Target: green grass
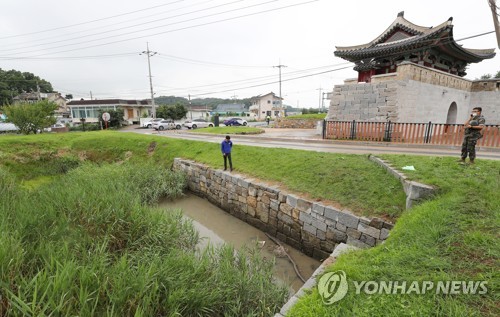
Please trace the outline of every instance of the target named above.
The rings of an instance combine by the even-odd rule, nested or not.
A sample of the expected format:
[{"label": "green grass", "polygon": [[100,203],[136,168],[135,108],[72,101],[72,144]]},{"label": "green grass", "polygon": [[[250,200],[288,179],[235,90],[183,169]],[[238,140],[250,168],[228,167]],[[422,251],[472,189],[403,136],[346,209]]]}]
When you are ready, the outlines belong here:
[{"label": "green grass", "polygon": [[295,306],[288,316],[500,316],[499,297],[498,292],[499,288],[500,246],[499,240],[500,216],[500,162],[479,160],[476,166],[463,166],[456,163],[454,158],[428,157],[396,155],[383,155],[397,167],[412,165],[416,167],[416,172],[404,171],[412,179],[440,187],[440,195],[432,201],[425,202],[400,217],[388,240],[382,245],[372,249],[351,253],[340,257],[336,263],[327,269],[329,271],[344,270],[350,280],[403,281],[424,280],[437,281],[441,280],[478,281],[487,280],[489,292],[485,295],[438,295],[431,293],[424,295],[357,295],[352,292],[354,285],[349,283],[350,290],[345,298],[331,306],[323,305],[316,289]]},{"label": "green grass", "polygon": [[287,116],[286,119],[316,119],[321,120],[325,119],[327,114],[325,113],[320,113],[316,114],[306,114],[290,116]]},{"label": "green grass", "polygon": [[[401,184],[380,167],[363,156],[326,153],[273,148],[262,148],[238,145],[237,139],[233,137],[233,163],[237,172],[241,172],[251,176],[277,183],[283,188],[302,194],[316,200],[334,201],[344,207],[364,215],[378,216],[393,219],[400,215],[405,205],[405,196]],[[70,133],[58,135],[39,135],[28,137],[8,137],[0,138],[0,145],[4,149],[0,153],[4,164],[14,173],[26,180],[40,176],[39,170],[30,168],[39,164],[39,154],[33,155],[26,152],[22,159],[29,165],[17,165],[21,158],[17,153],[30,146],[34,153],[45,153],[44,156],[61,156],[62,154],[94,162],[119,162],[123,161],[140,162],[150,159],[163,166],[170,166],[176,156],[194,160],[221,169],[223,162],[220,152],[220,144],[176,139],[110,131],[82,133]],[[31,167],[19,170],[22,166]],[[155,151],[147,151],[152,147]]]},{"label": "green grass", "polygon": [[[0,316],[157,316],[272,316],[283,302],[287,293],[286,289],[273,283],[271,262],[262,259],[253,249],[237,253],[227,246],[198,253],[195,247],[199,240],[193,225],[178,212],[167,212],[150,206],[162,196],[174,198],[181,194],[185,183],[184,176],[170,171],[153,162],[109,164],[102,162],[98,164],[87,161],[61,174],[51,183],[33,177],[29,191],[18,186],[19,180],[4,168],[0,168],[0,295]],[[39,139],[50,140],[48,136]]]},{"label": "green grass", "polygon": [[262,129],[250,127],[240,126],[230,126],[228,127],[212,127],[200,129],[191,130],[190,132],[193,133],[205,133],[225,135],[238,135],[259,134],[264,133],[264,130]]},{"label": "green grass", "polygon": [[[400,213],[405,201],[401,186],[382,169],[362,156],[240,146],[235,140],[233,158],[236,169],[249,175],[271,181],[314,198],[340,201],[343,205],[363,213],[386,215],[399,218],[388,240],[378,247],[341,256],[329,271],[344,270],[350,280],[434,280],[488,280],[488,294],[479,296],[453,295],[355,295],[350,291],[346,298],[331,306],[323,305],[316,290],[302,299],[289,316],[500,316],[498,290],[500,259],[499,229],[500,221],[500,162],[479,160],[475,166],[457,165],[454,158],[384,155],[396,167],[415,165],[416,172],[404,171],[412,179],[440,187],[438,196],[413,208],[410,212]],[[49,287],[61,293],[54,305],[78,290],[78,302],[70,304],[86,307],[80,315],[89,315],[97,301],[100,314],[105,314],[102,307],[113,309],[113,314],[126,314],[146,302],[155,302],[162,293],[141,293],[144,289],[155,290],[154,278],[148,275],[129,281],[137,272],[158,272],[145,264],[161,266],[152,257],[145,261],[136,253],[125,258],[105,257],[97,246],[92,251],[98,255],[91,263],[91,269],[80,269],[83,265],[72,260],[61,263],[43,261],[35,255],[53,246],[51,241],[66,241],[50,250],[55,253],[83,256],[91,253],[71,253],[75,238],[67,232],[68,224],[46,212],[48,203],[62,199],[61,205],[79,230],[112,230],[114,223],[125,226],[133,221],[120,222],[118,215],[138,217],[133,209],[121,210],[121,200],[136,192],[129,187],[119,198],[117,206],[107,201],[100,180],[92,190],[68,195],[64,190],[68,183],[56,181],[58,194],[41,179],[44,157],[69,157],[71,162],[78,158],[78,166],[63,164],[50,173],[67,170],[68,176],[85,169],[87,162],[122,164],[126,170],[112,175],[130,175],[125,172],[133,164],[150,161],[158,167],[170,165],[174,157],[193,159],[213,167],[222,167],[219,144],[182,140],[115,132],[95,132],[53,135],[19,136],[0,136],[0,163],[5,171],[0,178],[0,211],[0,229],[4,230],[0,240],[0,269],[3,293],[13,278],[23,280],[23,287],[17,289],[19,311],[35,311],[47,304],[42,299],[46,290],[38,288],[40,279],[49,280],[57,275],[63,279]],[[198,266],[181,256],[164,260],[181,263],[171,267],[189,267],[208,281],[174,293],[174,299],[163,300],[162,305],[174,305],[181,315],[194,315],[193,311],[181,307],[192,307],[199,313],[211,306],[203,299],[224,298],[224,295],[210,295],[208,291],[197,297],[195,287],[219,290],[220,279],[225,287],[245,290],[252,294],[265,274],[248,273],[244,283],[251,283],[257,275],[255,288],[239,284],[234,285],[221,278],[208,274],[214,268],[208,264]],[[12,175],[35,184],[28,192],[6,182]],[[93,183],[102,173],[86,173],[87,178],[70,177],[72,186]],[[220,262],[226,271],[214,275],[234,276],[228,272],[242,270],[231,259]],[[162,253],[155,241],[163,241],[158,238],[147,238],[153,246],[143,251]],[[93,276],[90,272],[112,262],[111,269]],[[35,268],[42,263],[52,263],[47,270],[37,275]],[[172,279],[158,273],[166,285],[178,288]],[[41,241],[33,250],[25,248],[25,241]],[[239,296],[224,307],[241,307]],[[113,246],[120,246],[124,237],[116,233]],[[22,219],[15,219],[12,210],[24,210]],[[23,197],[19,206],[6,205],[19,196]],[[110,242],[97,235],[97,240],[104,249]],[[83,193],[95,203],[84,203],[78,199]],[[82,212],[89,210],[91,216],[77,222]],[[124,290],[109,298],[109,288]],[[268,301],[255,300],[262,307],[273,307]],[[76,275],[76,271],[85,284],[74,283]],[[193,280],[187,272],[181,279]],[[125,239],[135,246],[135,238]],[[150,315],[150,309],[137,315]],[[134,199],[141,202],[140,192]],[[102,209],[109,219],[100,215]],[[170,231],[155,229],[157,233]],[[128,230],[133,238],[135,230]],[[180,268],[174,275],[182,274]],[[52,228],[46,232],[40,228]],[[26,271],[32,275],[21,275]]]}]

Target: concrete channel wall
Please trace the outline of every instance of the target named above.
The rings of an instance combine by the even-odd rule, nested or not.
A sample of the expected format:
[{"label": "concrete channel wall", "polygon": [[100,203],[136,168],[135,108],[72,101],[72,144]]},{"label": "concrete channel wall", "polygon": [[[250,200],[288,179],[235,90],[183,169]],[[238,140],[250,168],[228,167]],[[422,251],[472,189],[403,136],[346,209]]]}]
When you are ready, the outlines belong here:
[{"label": "concrete channel wall", "polygon": [[344,243],[361,248],[366,248],[374,246],[386,239],[393,224],[378,218],[369,219],[364,217],[359,217],[346,210],[342,210],[305,199],[295,195],[289,194],[277,187],[267,185],[235,173],[231,173],[213,169],[202,164],[187,160],[176,158],[173,165],[173,170],[181,170],[186,172],[189,190],[199,196],[203,197],[232,215],[273,236],[308,255],[321,260],[328,258],[337,244]]}]

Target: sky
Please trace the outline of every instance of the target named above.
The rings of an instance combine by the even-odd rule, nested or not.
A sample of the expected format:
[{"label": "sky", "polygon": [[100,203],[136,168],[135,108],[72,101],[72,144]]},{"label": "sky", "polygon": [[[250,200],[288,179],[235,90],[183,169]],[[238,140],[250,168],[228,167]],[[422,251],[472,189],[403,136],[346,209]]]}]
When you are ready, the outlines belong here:
[{"label": "sky", "polygon": [[[241,99],[272,92],[280,95],[279,73],[281,69],[281,93],[285,104],[300,108],[321,107],[323,93],[333,90],[334,85],[342,84],[344,79],[357,77],[352,64],[334,56],[335,46],[350,46],[369,42],[385,31],[402,10],[406,19],[420,26],[435,26],[453,17],[455,40],[478,35],[494,30],[493,19],[487,1],[425,0],[416,1],[396,0],[357,0],[345,1],[323,0],[103,0],[70,1],[54,0],[2,0],[0,4],[0,68],[31,72],[51,82],[55,90],[65,94],[72,94],[75,99],[105,99],[109,98],[142,99],[150,98],[147,55],[142,53],[149,44],[150,51],[156,54],[150,58],[155,97],[172,95],[195,99],[209,97]],[[494,33],[457,42],[468,48],[497,48],[497,57],[469,66],[466,78],[475,79],[484,74],[493,74],[500,70],[500,57]]]}]

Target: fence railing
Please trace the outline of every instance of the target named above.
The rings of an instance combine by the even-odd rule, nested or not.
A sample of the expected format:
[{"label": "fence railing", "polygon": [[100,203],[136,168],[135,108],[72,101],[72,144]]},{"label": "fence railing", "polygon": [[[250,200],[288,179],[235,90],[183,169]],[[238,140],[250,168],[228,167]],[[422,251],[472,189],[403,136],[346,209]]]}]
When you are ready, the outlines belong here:
[{"label": "fence railing", "polygon": [[[323,139],[353,140],[387,142],[393,142],[415,144],[454,145],[456,146],[461,145],[464,134],[464,124],[422,123],[377,122],[345,121],[331,121],[325,120],[323,123]],[[500,125],[485,125],[483,136],[478,142],[477,146],[494,147],[500,147]]]}]

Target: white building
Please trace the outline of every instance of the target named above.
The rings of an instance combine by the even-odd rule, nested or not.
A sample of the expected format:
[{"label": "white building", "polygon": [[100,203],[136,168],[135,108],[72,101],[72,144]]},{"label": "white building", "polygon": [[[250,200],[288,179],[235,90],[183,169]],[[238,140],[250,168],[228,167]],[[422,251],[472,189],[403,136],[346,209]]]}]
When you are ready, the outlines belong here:
[{"label": "white building", "polygon": [[282,103],[283,98],[278,97],[272,92],[264,95],[260,95],[252,98],[252,104],[249,109],[252,116],[258,120],[264,120],[268,115],[273,119],[277,117],[280,117],[284,116],[284,109]]},{"label": "white building", "polygon": [[103,99],[101,100],[74,100],[68,103],[73,121],[73,123],[80,123],[80,121],[83,117],[87,122],[93,123],[98,122],[99,110],[116,110],[123,109],[123,116],[124,120],[131,124],[139,123],[141,117],[145,115],[149,116],[151,112],[151,100],[136,100],[114,99]]}]

